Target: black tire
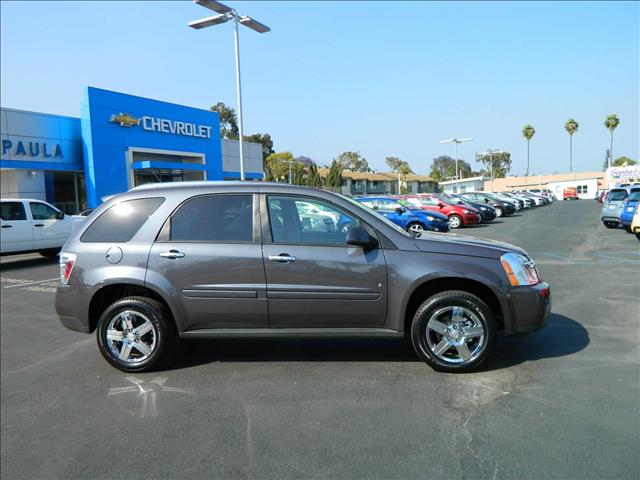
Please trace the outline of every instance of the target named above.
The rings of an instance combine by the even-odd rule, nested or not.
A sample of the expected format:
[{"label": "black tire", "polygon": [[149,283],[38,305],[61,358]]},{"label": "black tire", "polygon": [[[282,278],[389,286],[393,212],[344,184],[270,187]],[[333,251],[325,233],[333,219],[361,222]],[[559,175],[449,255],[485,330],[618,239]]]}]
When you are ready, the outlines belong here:
[{"label": "black tire", "polygon": [[[125,372],[143,372],[157,369],[173,356],[178,342],[177,330],[170,314],[162,303],[146,297],[126,297],[111,304],[101,315],[96,332],[98,346],[103,357],[114,367]],[[153,334],[155,338],[154,347],[145,359],[135,363],[126,362],[115,356],[110,345],[107,340],[107,329],[112,320],[125,311],[143,315],[154,326]],[[129,349],[133,352],[135,347]]]},{"label": "black tire", "polygon": [[407,225],[406,231],[409,232],[413,232],[417,233],[419,237],[423,232],[431,230],[431,228],[427,228],[427,226],[419,222],[411,222],[411,223]]},{"label": "black tire", "polygon": [[625,231],[628,233],[632,233],[631,226],[629,225],[625,226],[624,227]]},{"label": "black tire", "polygon": [[497,206],[495,207],[496,211],[496,218],[500,218],[504,216],[504,209],[501,207]]},{"label": "black tire", "polygon": [[[449,218],[449,225],[451,229],[455,229],[464,227],[464,222],[460,216],[456,214],[452,214]],[[451,223],[452,219],[454,222],[454,224]]]},{"label": "black tire", "polygon": [[[419,358],[436,370],[453,373],[470,371],[480,366],[494,348],[496,336],[496,322],[493,314],[487,305],[479,297],[464,291],[451,290],[436,294],[422,303],[414,315],[411,327],[411,340]],[[444,341],[445,335],[438,337],[438,333],[432,330],[428,332],[427,325],[434,314],[451,307],[461,307],[475,316],[475,320],[482,326],[483,332],[482,337],[477,340],[470,339],[471,348],[466,342],[466,334],[462,341],[467,347],[471,354],[468,361],[457,363],[440,358],[432,349],[429,343]],[[458,356],[458,348],[452,345],[445,351],[441,352],[444,357],[453,349],[457,350],[450,357]],[[471,318],[467,316],[468,322],[475,323]]]},{"label": "black tire", "polygon": [[635,235],[638,241],[639,240],[640,242],[640,231],[637,231],[635,234]]},{"label": "black tire", "polygon": [[604,221],[603,223],[606,228],[611,228],[609,229],[617,228],[618,224],[617,222],[609,221]]},{"label": "black tire", "polygon": [[60,252],[60,249],[56,248],[52,249],[42,250],[38,252],[40,255],[46,258],[53,258],[57,256]]}]

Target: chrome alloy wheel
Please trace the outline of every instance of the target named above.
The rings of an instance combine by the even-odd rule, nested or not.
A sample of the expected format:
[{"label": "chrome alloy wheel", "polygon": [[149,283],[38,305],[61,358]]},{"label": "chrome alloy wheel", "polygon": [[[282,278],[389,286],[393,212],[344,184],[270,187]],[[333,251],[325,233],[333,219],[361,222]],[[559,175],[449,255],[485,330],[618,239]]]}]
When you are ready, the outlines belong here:
[{"label": "chrome alloy wheel", "polygon": [[474,312],[464,307],[454,306],[449,306],[437,310],[428,321],[426,328],[426,339],[429,350],[442,361],[453,364],[463,364],[473,362],[483,351],[485,344],[485,329],[482,323]]},{"label": "chrome alloy wheel", "polygon": [[409,226],[409,231],[415,232],[416,233],[421,234],[425,231],[424,227],[421,224],[415,223]]},{"label": "chrome alloy wheel", "polygon": [[111,319],[107,327],[106,334],[106,342],[113,357],[128,364],[137,364],[147,359],[154,351],[157,339],[157,332],[152,322],[144,315],[139,312],[128,310],[119,313]]}]

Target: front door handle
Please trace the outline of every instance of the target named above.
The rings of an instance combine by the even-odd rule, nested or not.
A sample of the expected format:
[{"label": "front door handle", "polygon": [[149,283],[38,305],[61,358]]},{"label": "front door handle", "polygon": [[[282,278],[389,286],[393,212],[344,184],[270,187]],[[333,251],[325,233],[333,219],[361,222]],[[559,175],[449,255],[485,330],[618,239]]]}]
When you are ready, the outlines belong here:
[{"label": "front door handle", "polygon": [[12,228],[12,225],[2,225],[1,228]]},{"label": "front door handle", "polygon": [[278,262],[282,263],[286,263],[293,262],[297,259],[296,258],[295,256],[291,256],[285,253],[277,255],[269,255],[268,260]]},{"label": "front door handle", "polygon": [[177,250],[172,249],[168,251],[162,252],[159,255],[164,258],[174,259],[178,258],[182,258],[185,257],[185,254]]},{"label": "front door handle", "polygon": [[34,227],[44,227],[44,224],[35,224]]}]

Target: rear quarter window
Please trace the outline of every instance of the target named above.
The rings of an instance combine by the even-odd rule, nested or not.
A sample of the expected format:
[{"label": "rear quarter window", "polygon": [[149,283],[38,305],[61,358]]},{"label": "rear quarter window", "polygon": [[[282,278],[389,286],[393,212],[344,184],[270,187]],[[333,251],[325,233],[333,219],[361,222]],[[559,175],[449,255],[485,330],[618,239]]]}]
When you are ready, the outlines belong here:
[{"label": "rear quarter window", "polygon": [[148,198],[123,201],[112,206],[100,215],[87,229],[81,236],[80,241],[88,243],[122,243],[130,241],[148,219],[164,201],[164,198],[156,197],[152,198]]}]

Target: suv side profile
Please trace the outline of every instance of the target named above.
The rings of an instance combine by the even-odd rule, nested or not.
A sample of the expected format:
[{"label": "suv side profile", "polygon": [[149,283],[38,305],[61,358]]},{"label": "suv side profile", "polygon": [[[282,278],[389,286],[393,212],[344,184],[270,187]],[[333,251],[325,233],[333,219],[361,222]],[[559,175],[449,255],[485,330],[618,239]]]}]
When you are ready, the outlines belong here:
[{"label": "suv side profile", "polygon": [[[379,214],[353,200],[331,192],[280,184],[241,182],[185,182],[173,184],[148,184],[109,199],[97,209],[66,243],[60,257],[61,282],[56,292],[56,311],[63,325],[70,329],[90,333],[95,331],[100,352],[111,365],[126,372],[154,370],[171,359],[179,338],[238,335],[323,334],[409,336],[419,357],[435,369],[457,373],[478,367],[488,356],[499,332],[509,335],[524,334],[543,328],[550,312],[550,286],[540,280],[534,263],[522,249],[508,244],[427,232],[406,232]],[[324,212],[320,222],[304,216],[311,209]]]}]

